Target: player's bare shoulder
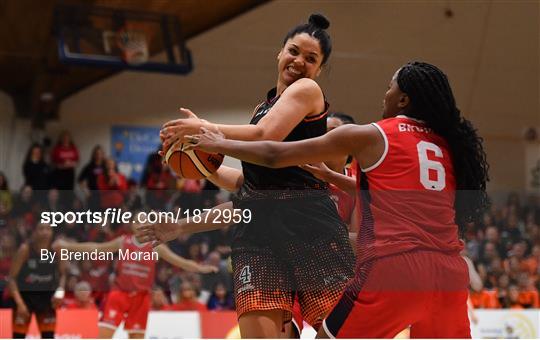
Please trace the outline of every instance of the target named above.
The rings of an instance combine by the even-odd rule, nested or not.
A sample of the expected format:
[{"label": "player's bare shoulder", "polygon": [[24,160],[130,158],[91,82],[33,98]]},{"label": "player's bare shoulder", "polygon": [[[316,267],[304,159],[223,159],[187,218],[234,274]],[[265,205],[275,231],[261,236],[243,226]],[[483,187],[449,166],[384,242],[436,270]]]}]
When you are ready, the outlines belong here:
[{"label": "player's bare shoulder", "polygon": [[362,142],[363,145],[376,143],[383,138],[382,137],[379,131],[376,127],[371,124],[364,125],[350,124],[340,126],[332,131],[333,134],[339,135],[343,138],[354,143]]},{"label": "player's bare shoulder", "polygon": [[312,79],[308,78],[303,78],[296,81],[292,84],[282,93],[282,97],[288,97],[297,96],[305,98],[315,99],[319,98],[323,98],[322,90],[317,82]]}]

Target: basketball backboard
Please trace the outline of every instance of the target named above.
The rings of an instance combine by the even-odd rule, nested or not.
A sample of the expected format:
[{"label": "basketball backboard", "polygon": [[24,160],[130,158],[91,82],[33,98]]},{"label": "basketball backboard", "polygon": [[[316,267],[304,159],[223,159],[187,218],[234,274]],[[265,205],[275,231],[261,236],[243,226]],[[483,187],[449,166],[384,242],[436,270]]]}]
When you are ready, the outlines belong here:
[{"label": "basketball backboard", "polygon": [[60,5],[55,8],[54,23],[54,31],[57,41],[59,59],[62,63],[122,69],[130,69],[144,71],[186,74],[192,70],[191,54],[185,45],[178,18],[167,14],[92,6],[82,6]]}]

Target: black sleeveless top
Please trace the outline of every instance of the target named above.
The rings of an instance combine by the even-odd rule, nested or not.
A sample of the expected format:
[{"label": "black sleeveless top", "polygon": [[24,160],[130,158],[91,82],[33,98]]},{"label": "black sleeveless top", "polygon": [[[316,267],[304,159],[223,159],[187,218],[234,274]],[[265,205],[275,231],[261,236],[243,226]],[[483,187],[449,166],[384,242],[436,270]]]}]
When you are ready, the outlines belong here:
[{"label": "black sleeveless top", "polygon": [[30,250],[28,259],[26,261],[22,266],[17,277],[17,284],[20,292],[43,291],[55,291],[58,286],[58,258],[61,254],[56,254],[55,260],[51,263],[47,260],[42,261],[40,255],[34,249],[34,244],[29,243]]},{"label": "black sleeveless top", "polygon": [[[326,191],[327,187],[327,183],[316,178],[309,172],[304,170],[297,166],[273,169],[248,163],[243,161],[242,165],[244,177],[244,185],[240,192],[245,191],[257,191],[262,194],[266,191],[271,192],[304,190],[308,189]],[[283,141],[295,141],[307,139],[320,136],[326,133],[326,120],[328,105],[325,99],[325,108],[323,112],[315,116],[305,117],[290,133]],[[255,113],[250,122],[250,124],[256,125],[270,110],[279,99],[276,95],[276,87],[268,92],[266,101],[262,103],[256,108]]]}]

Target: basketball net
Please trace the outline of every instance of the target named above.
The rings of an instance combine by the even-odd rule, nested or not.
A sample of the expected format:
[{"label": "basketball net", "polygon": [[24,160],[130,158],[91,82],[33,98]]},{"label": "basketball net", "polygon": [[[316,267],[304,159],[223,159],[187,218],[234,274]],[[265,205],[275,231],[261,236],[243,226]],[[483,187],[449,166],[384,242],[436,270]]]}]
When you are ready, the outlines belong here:
[{"label": "basketball net", "polygon": [[145,34],[140,32],[134,31],[125,30],[121,30],[117,32],[116,39],[118,47],[122,50],[122,60],[126,63],[132,65],[137,65],[142,64],[148,61],[149,56],[147,43],[146,39]]}]

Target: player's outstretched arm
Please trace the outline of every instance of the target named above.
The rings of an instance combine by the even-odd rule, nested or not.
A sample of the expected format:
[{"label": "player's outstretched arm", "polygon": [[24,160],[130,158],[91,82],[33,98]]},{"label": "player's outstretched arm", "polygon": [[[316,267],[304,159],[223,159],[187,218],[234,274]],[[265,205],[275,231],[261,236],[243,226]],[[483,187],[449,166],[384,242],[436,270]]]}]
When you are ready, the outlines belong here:
[{"label": "player's outstretched arm", "polygon": [[66,249],[70,251],[85,252],[90,252],[95,250],[99,251],[110,252],[114,252],[119,250],[122,246],[122,237],[118,237],[110,241],[102,243],[90,242],[85,242],[81,243],[75,242],[69,242],[62,239],[56,240],[53,244],[53,248],[60,249]]},{"label": "player's outstretched arm", "polygon": [[307,116],[319,114],[324,107],[324,97],[321,89],[313,79],[303,78],[290,85],[281,95],[279,100],[270,110],[256,125],[248,124],[240,125],[216,124],[200,119],[190,110],[181,107],[180,111],[187,118],[172,120],[164,124],[160,132],[160,137],[163,142],[163,149],[165,150],[176,141],[182,139],[187,135],[198,133],[202,127],[212,131],[221,131],[229,139],[252,141],[257,140],[267,140],[282,141],[293,129],[299,123]]},{"label": "player's outstretched arm", "polygon": [[199,264],[195,261],[186,259],[174,253],[170,248],[163,244],[161,244],[153,249],[158,252],[159,257],[171,264],[175,266],[183,269],[187,271],[195,272],[200,273],[214,273],[219,271],[218,267],[203,264]]},{"label": "player's outstretched arm", "polygon": [[192,145],[187,149],[199,149],[215,153],[221,153],[252,163],[268,167],[279,168],[338,159],[350,155],[360,156],[364,149],[372,147],[381,137],[377,129],[370,125],[344,125],[333,130],[320,137],[292,142],[283,142],[263,141],[249,142],[225,139],[222,134],[203,129],[201,134],[185,137]]},{"label": "player's outstretched arm", "polygon": [[[229,217],[233,212],[233,206],[232,202],[226,202],[205,211],[200,217],[195,219],[192,216],[190,219],[184,218],[177,222],[173,221],[157,224],[148,224],[140,225],[135,228],[135,236],[140,243],[153,242],[156,244],[165,243],[175,239],[182,235],[214,230],[224,228],[234,223]],[[229,210],[228,214],[223,212]]]}]

